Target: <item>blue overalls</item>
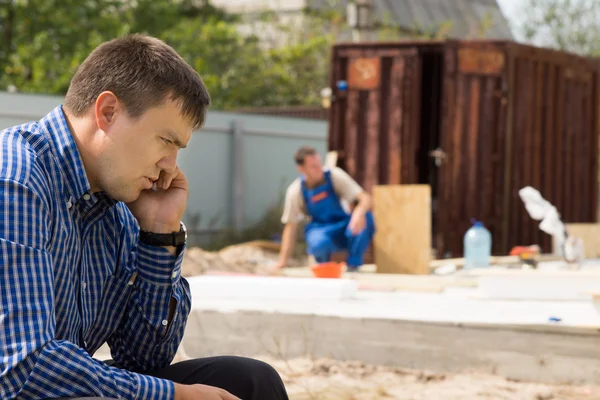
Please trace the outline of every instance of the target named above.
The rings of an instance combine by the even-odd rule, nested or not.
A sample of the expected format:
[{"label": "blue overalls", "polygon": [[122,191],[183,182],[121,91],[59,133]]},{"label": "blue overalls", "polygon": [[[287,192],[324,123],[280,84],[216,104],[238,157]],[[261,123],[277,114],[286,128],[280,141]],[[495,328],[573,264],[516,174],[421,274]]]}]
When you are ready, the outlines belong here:
[{"label": "blue overalls", "polygon": [[305,237],[308,253],[313,255],[319,263],[330,261],[330,255],[336,251],[344,250],[348,251],[347,265],[349,269],[355,269],[363,264],[363,256],[375,232],[375,226],[372,211],[366,212],[366,228],[355,236],[348,228],[351,216],[342,207],[338,197],[334,190],[329,171],[325,171],[325,183],[313,189],[307,188],[304,176],[301,180],[302,192],[307,212],[313,220],[305,225]]}]

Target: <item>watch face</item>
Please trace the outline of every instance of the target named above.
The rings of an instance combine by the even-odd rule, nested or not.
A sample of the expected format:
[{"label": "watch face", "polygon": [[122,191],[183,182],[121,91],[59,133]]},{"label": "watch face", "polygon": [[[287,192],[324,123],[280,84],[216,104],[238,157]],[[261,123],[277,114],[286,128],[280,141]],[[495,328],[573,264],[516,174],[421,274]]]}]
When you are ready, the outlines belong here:
[{"label": "watch face", "polygon": [[181,230],[184,232],[185,236],[184,235],[186,242],[187,240],[187,229],[184,223],[183,222],[183,221],[180,222],[181,226]]}]

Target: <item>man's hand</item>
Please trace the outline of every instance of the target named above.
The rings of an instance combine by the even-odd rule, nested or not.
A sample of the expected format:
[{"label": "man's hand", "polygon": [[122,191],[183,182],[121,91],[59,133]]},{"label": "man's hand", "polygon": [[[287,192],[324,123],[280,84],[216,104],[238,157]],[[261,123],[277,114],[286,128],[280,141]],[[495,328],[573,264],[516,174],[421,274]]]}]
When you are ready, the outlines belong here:
[{"label": "man's hand", "polygon": [[155,184],[156,190],[151,189],[142,191],[139,197],[136,201],[126,204],[137,219],[142,230],[158,233],[169,233],[179,231],[180,227],[180,222],[185,211],[188,195],[188,183],[182,171],[178,167],[173,171],[162,171],[158,179]]},{"label": "man's hand", "polygon": [[220,388],[201,384],[189,385],[184,385],[175,383],[175,393],[174,400],[241,400],[241,399]]},{"label": "man's hand", "polygon": [[355,210],[352,214],[350,221],[348,225],[348,229],[350,230],[353,235],[356,235],[366,228],[366,217],[365,213]]},{"label": "man's hand", "polygon": [[267,266],[266,270],[266,274],[269,275],[283,275],[283,268],[287,265],[287,261],[282,261],[280,260],[276,262]]}]

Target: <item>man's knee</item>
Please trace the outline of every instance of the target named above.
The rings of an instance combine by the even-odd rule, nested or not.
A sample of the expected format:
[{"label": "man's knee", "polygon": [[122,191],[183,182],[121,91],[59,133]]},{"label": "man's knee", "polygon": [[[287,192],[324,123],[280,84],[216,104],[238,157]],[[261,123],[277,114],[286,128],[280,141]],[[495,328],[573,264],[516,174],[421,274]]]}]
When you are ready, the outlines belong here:
[{"label": "man's knee", "polygon": [[270,382],[274,384],[283,386],[282,380],[278,372],[269,364],[265,362],[258,360],[251,359],[252,363],[253,364],[251,368],[254,379],[263,382]]},{"label": "man's knee", "polygon": [[223,356],[219,358],[222,363],[221,368],[229,370],[235,370],[239,372],[244,376],[251,377],[253,381],[273,380],[277,381],[281,381],[280,375],[270,364],[256,359],[237,356]]},{"label": "man's knee", "polygon": [[307,246],[309,250],[312,254],[317,254],[328,253],[332,251],[332,247],[333,243],[330,237],[320,232],[309,232],[306,238]]},{"label": "man's knee", "polygon": [[257,399],[287,400],[288,398],[285,386],[278,372],[269,364],[262,361],[250,358],[235,356],[223,356],[215,358],[215,362],[219,364],[217,369],[221,371],[226,371],[225,377],[235,376],[238,381],[236,385],[241,389],[241,393],[254,393]]}]

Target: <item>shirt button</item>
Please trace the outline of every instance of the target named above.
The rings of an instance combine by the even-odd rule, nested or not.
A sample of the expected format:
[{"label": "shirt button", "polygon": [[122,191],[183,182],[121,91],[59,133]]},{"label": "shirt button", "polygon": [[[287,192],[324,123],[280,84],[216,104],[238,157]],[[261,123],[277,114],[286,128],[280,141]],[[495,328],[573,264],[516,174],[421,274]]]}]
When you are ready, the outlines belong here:
[{"label": "shirt button", "polygon": [[85,340],[83,343],[85,348],[86,346],[87,348],[87,343]]},{"label": "shirt button", "polygon": [[174,279],[177,278],[178,274],[175,270],[172,274],[172,278]]},{"label": "shirt button", "polygon": [[71,201],[67,201],[67,202],[66,204],[68,209],[71,209],[72,207],[72,203]]},{"label": "shirt button", "polygon": [[83,199],[87,201],[90,200],[91,196],[90,195],[86,193],[86,194],[83,195]]},{"label": "shirt button", "polygon": [[168,321],[167,320],[163,320],[162,323],[163,326],[167,326],[168,325]]},{"label": "shirt button", "polygon": [[84,282],[86,281],[82,282],[82,288],[85,290],[87,286],[86,282]]}]

